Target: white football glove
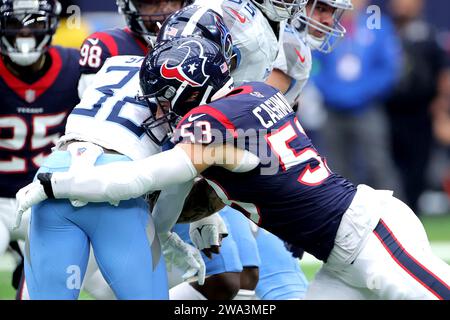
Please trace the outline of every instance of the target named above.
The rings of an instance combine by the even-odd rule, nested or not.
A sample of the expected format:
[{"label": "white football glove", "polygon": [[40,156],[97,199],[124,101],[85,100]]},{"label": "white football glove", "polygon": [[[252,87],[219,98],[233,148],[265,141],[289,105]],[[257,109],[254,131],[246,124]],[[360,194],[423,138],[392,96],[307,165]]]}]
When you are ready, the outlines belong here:
[{"label": "white football glove", "polygon": [[33,206],[47,199],[47,196],[42,185],[39,181],[34,181],[18,191],[16,195],[17,204],[16,205],[16,220],[14,228],[15,229],[19,228],[21,223],[22,217],[24,212],[28,210]]},{"label": "white football glove", "polygon": [[197,281],[199,285],[203,285],[205,280],[206,268],[203,259],[199,250],[185,242],[175,233],[171,232],[160,234],[159,235],[161,241],[163,253],[167,264],[176,266],[178,268],[185,271],[182,277],[185,281],[197,275]]},{"label": "white football glove", "polygon": [[190,231],[189,231],[191,240],[198,249],[201,250],[210,258],[212,257],[211,253],[219,253],[220,247],[223,239],[228,235],[228,231],[225,223],[221,216],[217,213],[198,221],[190,224]]}]

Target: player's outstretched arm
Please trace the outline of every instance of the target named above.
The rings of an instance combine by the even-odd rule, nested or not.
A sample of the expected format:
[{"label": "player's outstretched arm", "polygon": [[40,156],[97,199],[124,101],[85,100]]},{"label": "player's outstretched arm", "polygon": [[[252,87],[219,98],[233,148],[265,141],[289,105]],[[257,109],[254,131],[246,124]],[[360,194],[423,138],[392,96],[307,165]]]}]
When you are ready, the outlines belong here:
[{"label": "player's outstretched arm", "polygon": [[142,160],[127,162],[117,162],[101,166],[91,167],[84,171],[70,172],[61,172],[50,174],[38,174],[39,185],[34,188],[25,187],[24,191],[17,193],[18,207],[18,213],[22,213],[34,205],[44,200],[42,196],[42,190],[48,198],[77,200],[85,202],[105,202],[116,203],[120,201],[139,197],[148,192],[167,188],[172,185],[184,183],[193,179],[201,172],[213,165],[218,165],[235,172],[246,172],[255,168],[259,163],[259,158],[244,150],[238,149],[228,145],[214,146],[207,146],[192,144],[179,144],[175,148]]}]

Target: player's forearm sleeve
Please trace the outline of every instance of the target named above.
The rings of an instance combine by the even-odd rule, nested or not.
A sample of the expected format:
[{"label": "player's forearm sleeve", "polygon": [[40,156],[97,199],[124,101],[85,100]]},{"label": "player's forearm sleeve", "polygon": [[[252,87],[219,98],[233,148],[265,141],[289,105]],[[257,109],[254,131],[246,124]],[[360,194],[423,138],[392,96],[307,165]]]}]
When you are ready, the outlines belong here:
[{"label": "player's forearm sleeve", "polygon": [[139,197],[150,191],[162,190],[167,188],[172,185],[184,183],[193,179],[197,176],[197,172],[191,160],[185,152],[179,148],[173,148],[173,149],[147,158],[142,160],[125,162],[117,162],[90,168],[84,171],[52,173],[51,181],[52,189],[56,199],[75,199],[87,202],[114,202]]},{"label": "player's forearm sleeve", "polygon": [[171,230],[178,220],[183,208],[186,199],[193,186],[194,180],[190,180],[189,182],[184,183],[173,186],[161,191],[161,193],[157,201],[154,209],[152,213],[156,229],[159,232],[167,232]]}]

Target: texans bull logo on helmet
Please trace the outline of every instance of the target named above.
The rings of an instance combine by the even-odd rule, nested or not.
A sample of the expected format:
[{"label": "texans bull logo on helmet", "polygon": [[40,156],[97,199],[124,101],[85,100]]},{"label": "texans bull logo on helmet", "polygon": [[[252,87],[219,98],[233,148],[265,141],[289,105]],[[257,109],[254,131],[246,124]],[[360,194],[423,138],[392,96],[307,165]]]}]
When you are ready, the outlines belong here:
[{"label": "texans bull logo on helmet", "polygon": [[[208,80],[210,76],[205,73],[204,69],[207,59],[204,55],[204,49],[201,43],[195,40],[191,40],[179,46],[178,49],[187,49],[187,53],[185,57],[180,64],[174,67],[169,67],[168,64],[169,60],[166,60],[161,67],[161,74],[164,78],[169,79],[176,79],[181,82],[187,82],[190,86],[195,87],[202,87]],[[192,51],[188,44],[193,44],[197,45],[200,49],[200,53],[197,57]],[[197,59],[198,58],[202,59],[201,65],[198,64]]]}]

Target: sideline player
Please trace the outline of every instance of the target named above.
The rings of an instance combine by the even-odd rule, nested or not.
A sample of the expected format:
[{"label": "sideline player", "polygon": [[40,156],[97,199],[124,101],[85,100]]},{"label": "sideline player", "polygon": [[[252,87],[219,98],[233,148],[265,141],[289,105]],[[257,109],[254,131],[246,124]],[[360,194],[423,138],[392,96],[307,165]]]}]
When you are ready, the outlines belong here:
[{"label": "sideline player", "polygon": [[[60,2],[51,0],[36,1],[14,0],[3,0],[0,9],[0,29],[1,33],[0,56],[0,89],[2,100],[2,108],[0,108],[0,172],[2,176],[0,184],[0,255],[3,255],[10,241],[25,240],[29,217],[25,217],[25,221],[20,229],[14,230],[14,214],[16,203],[14,193],[32,180],[35,174],[55,143],[64,131],[65,122],[69,113],[78,102],[77,87],[80,76],[78,65],[78,50],[51,46],[52,38],[57,29],[61,7]],[[18,298],[22,299],[22,288],[18,292]]]},{"label": "sideline player", "polygon": [[[425,231],[414,213],[388,191],[378,191],[363,185],[357,187],[331,171],[315,149],[296,118],[292,109],[279,91],[262,83],[249,83],[226,94],[224,88],[230,77],[218,61],[219,49],[206,39],[184,39],[163,45],[148,56],[141,73],[141,86],[146,97],[158,99],[160,109],[183,116],[175,132],[176,148],[140,161],[115,163],[73,173],[69,172],[38,175],[39,182],[35,182],[18,192],[19,213],[47,198],[68,198],[95,202],[127,200],[149,191],[188,181],[201,172],[226,203],[240,203],[244,213],[281,239],[302,248],[325,263],[308,290],[307,298],[357,299],[369,296],[384,299],[450,299],[450,267],[432,253]],[[203,68],[189,77],[175,78],[164,70],[181,70],[194,61],[203,64]],[[185,57],[178,54],[184,47]],[[204,98],[208,105],[199,105]]]}]

